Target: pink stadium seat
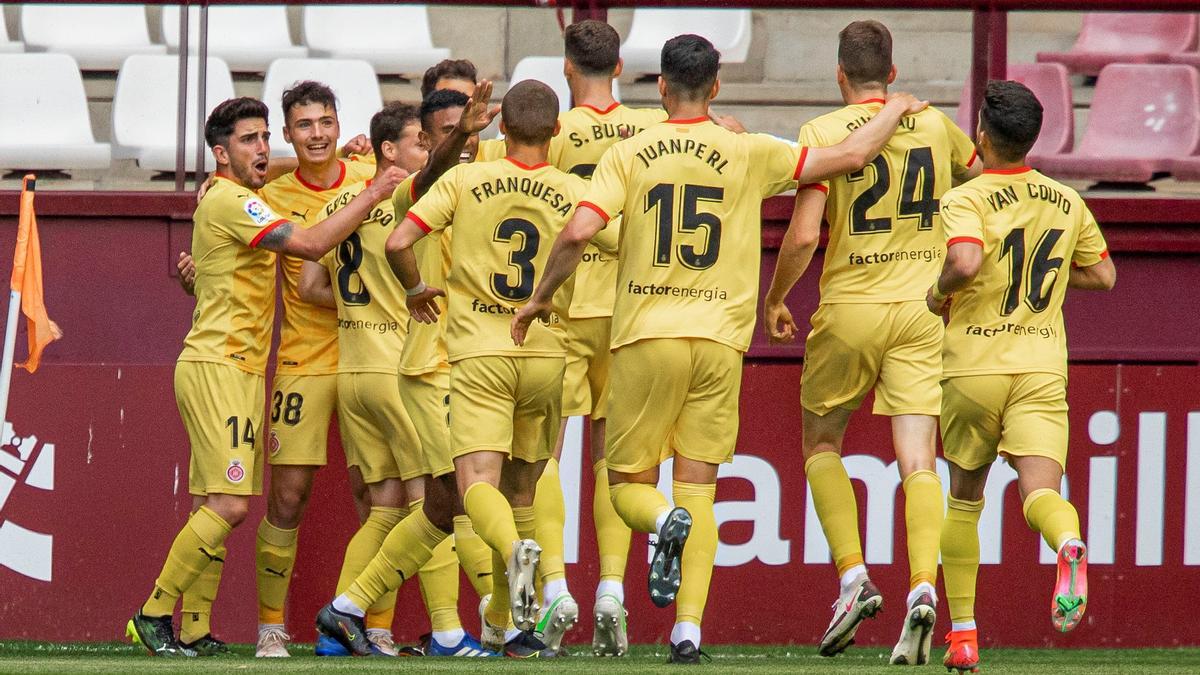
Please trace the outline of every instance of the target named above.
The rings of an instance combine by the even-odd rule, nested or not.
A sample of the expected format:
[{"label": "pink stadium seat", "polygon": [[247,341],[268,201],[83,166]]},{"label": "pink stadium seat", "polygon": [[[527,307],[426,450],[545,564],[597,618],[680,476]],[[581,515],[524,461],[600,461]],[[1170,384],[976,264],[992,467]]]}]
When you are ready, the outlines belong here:
[{"label": "pink stadium seat", "polygon": [[1172,171],[1172,160],[1195,154],[1200,147],[1200,73],[1195,69],[1180,65],[1150,65],[1114,64],[1103,69],[1097,82],[1087,128],[1076,153],[1050,155],[1039,159],[1035,166],[1050,176],[1118,182],[1147,182],[1156,174]]},{"label": "pink stadium seat", "polygon": [[[1067,69],[1062,64],[1009,64],[1007,74],[1010,79],[1023,83],[1037,96],[1044,109],[1042,130],[1038,140],[1030,154],[1031,159],[1049,155],[1070,152],[1074,143],[1074,120],[1073,97]],[[969,120],[970,81],[964,87],[956,120],[961,129],[969,133],[974,130],[975,120]]]},{"label": "pink stadium seat", "polygon": [[1197,23],[1195,15],[1176,13],[1131,13],[1090,13],[1085,15],[1081,32],[1071,50],[1066,52],[1041,52],[1037,54],[1037,62],[1063,63],[1073,74],[1096,75],[1106,66],[1113,63],[1162,63],[1168,60],[1169,55],[1192,50],[1197,42]]}]

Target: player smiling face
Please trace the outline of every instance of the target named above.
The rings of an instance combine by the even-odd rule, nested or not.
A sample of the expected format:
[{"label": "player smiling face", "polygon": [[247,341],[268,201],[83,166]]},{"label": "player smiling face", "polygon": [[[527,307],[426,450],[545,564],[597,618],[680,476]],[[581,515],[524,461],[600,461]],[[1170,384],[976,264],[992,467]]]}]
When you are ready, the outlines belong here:
[{"label": "player smiling face", "polygon": [[[436,148],[457,126],[468,100],[467,96],[458,91],[447,89],[434,91],[422,104],[421,111],[422,139],[428,149]],[[461,157],[462,162],[473,161],[478,150],[479,136],[473,133],[466,142]]]},{"label": "player smiling face", "polygon": [[340,131],[336,108],[320,103],[308,103],[295,106],[287,113],[287,123],[283,130],[285,137],[292,145],[301,164],[319,165],[326,163],[335,157],[337,142]]}]

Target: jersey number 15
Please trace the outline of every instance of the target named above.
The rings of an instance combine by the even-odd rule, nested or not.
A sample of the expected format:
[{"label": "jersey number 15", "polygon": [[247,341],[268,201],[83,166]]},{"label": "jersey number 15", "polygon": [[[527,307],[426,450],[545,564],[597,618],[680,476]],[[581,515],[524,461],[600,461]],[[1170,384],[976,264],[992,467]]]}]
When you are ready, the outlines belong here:
[{"label": "jersey number 15", "polygon": [[[678,190],[676,184],[660,183],[646,193],[644,213],[657,212],[657,221],[653,265],[657,267],[665,267],[671,264],[673,254],[684,267],[695,270],[711,268],[717,261],[720,250],[722,223],[716,214],[700,211],[699,207],[703,202],[719,203],[723,200],[724,188],[720,187],[685,184]],[[685,234],[704,233],[704,245],[686,244],[672,245],[676,232]],[[676,210],[676,193],[681,193],[681,209]]]}]

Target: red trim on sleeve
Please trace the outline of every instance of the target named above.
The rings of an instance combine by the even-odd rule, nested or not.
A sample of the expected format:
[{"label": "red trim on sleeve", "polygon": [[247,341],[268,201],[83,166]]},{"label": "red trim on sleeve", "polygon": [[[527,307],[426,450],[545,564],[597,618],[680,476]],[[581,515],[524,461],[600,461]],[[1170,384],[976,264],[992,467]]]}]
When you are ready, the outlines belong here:
[{"label": "red trim on sleeve", "polygon": [[966,164],[966,166],[968,169],[973,166],[978,157],[977,158],[978,152],[977,148],[973,149],[970,158]]},{"label": "red trim on sleeve", "polygon": [[269,224],[261,229],[250,242],[250,248],[256,248],[262,239],[273,230],[284,223],[289,222],[285,219],[279,219]]},{"label": "red trim on sleeve", "polygon": [[679,124],[683,125],[690,124],[695,124],[710,121],[710,118],[706,116],[686,119],[668,119],[664,121],[671,124]]},{"label": "red trim on sleeve", "polygon": [[798,186],[797,190],[800,191],[810,189],[818,190],[823,193],[828,194],[828,187],[822,183],[806,183]]},{"label": "red trim on sleeve", "polygon": [[1018,167],[1009,169],[984,169],[982,173],[987,174],[1008,175],[1012,175],[1024,173],[1032,171],[1032,167],[1027,166]]},{"label": "red trim on sleeve", "polygon": [[406,215],[407,218],[412,220],[422,230],[426,233],[430,233],[432,230],[419,216],[409,211]]},{"label": "red trim on sleeve", "polygon": [[615,101],[609,106],[603,110],[595,106],[588,104],[580,104],[579,108],[580,107],[588,108],[594,111],[599,114],[604,115],[609,113],[616,109],[621,103]]},{"label": "red trim on sleeve", "polygon": [[959,243],[968,243],[977,245],[981,247],[984,247],[984,242],[980,239],[973,237],[959,236],[961,237],[953,237],[947,241],[947,248]]},{"label": "red trim on sleeve", "polygon": [[1108,250],[1106,249],[1099,256],[1101,260],[1103,260],[1109,258],[1110,254]]},{"label": "red trim on sleeve", "polygon": [[794,172],[792,180],[799,180],[801,174],[806,160],[809,149],[809,146],[802,146],[799,159]]},{"label": "red trim on sleeve", "polygon": [[606,223],[611,220],[611,217],[600,207],[590,202],[584,201],[578,203],[577,208],[588,208],[592,210],[602,217],[602,218]]},{"label": "red trim on sleeve", "polygon": [[340,171],[339,175],[332,185],[326,187],[322,187],[318,185],[307,182],[300,174],[299,168],[294,171],[294,176],[301,185],[310,190],[316,192],[323,192],[327,190],[332,190],[340,187],[346,175],[347,169],[345,162],[341,160],[338,160]]}]

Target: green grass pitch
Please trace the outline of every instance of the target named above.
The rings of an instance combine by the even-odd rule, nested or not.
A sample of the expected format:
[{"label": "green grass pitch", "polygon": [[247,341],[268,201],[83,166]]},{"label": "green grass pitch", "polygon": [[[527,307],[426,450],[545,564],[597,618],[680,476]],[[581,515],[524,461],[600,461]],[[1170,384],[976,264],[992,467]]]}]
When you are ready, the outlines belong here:
[{"label": "green grass pitch", "polygon": [[[599,659],[583,655],[544,661],[495,660],[485,664],[473,659],[426,658],[386,659],[315,658],[310,647],[292,647],[293,658],[285,660],[255,660],[250,645],[235,645],[235,655],[202,659],[174,660],[149,658],[140,647],[107,643],[48,644],[29,642],[0,642],[0,673],[120,673],[139,672],[170,673],[227,671],[232,672],[381,672],[414,671],[440,673],[494,672],[506,673],[543,671],[547,673],[610,673],[678,672],[678,668],[662,665],[666,658],[665,646],[634,646],[632,656],[622,659]],[[1132,675],[1163,673],[1200,673],[1200,648],[1180,649],[1120,649],[1112,650],[986,649],[983,654],[981,673],[1033,675],[1045,674]],[[935,649],[931,665],[910,670],[887,666],[888,651],[876,648],[852,649],[849,654],[827,660],[817,656],[812,646],[713,646],[705,649],[714,659],[703,668],[712,673],[795,673],[802,674],[849,673],[941,673],[942,649]],[[579,645],[575,651],[585,651],[586,645]]]}]

